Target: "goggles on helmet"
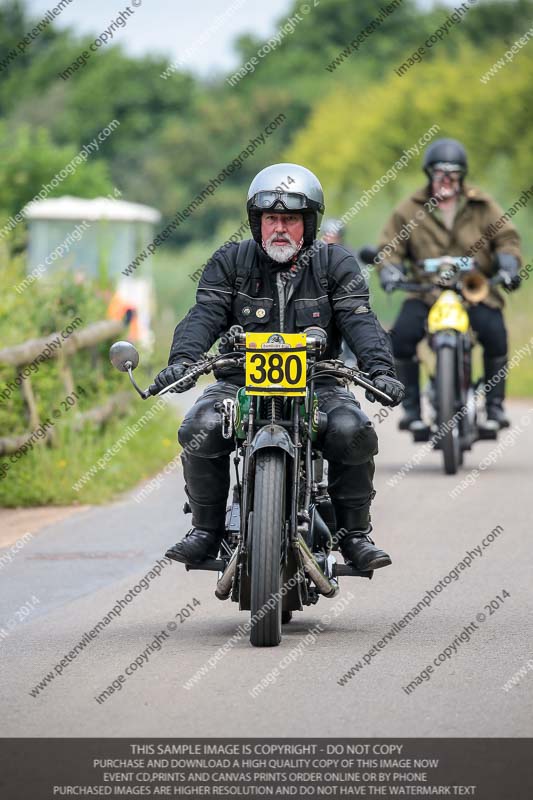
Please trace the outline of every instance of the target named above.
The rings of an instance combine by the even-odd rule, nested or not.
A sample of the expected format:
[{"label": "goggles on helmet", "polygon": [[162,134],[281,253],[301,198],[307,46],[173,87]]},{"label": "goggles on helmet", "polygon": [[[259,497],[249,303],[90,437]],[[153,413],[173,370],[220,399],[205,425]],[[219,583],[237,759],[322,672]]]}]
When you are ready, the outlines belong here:
[{"label": "goggles on helmet", "polygon": [[310,202],[304,194],[300,193],[271,190],[264,190],[256,193],[248,204],[262,210],[273,209],[279,204],[287,211],[297,211],[312,207]]},{"label": "goggles on helmet", "polygon": [[452,180],[458,180],[465,174],[465,170],[461,165],[447,162],[438,162],[430,166],[429,170],[432,178],[436,180],[443,180],[445,176],[449,177]]}]

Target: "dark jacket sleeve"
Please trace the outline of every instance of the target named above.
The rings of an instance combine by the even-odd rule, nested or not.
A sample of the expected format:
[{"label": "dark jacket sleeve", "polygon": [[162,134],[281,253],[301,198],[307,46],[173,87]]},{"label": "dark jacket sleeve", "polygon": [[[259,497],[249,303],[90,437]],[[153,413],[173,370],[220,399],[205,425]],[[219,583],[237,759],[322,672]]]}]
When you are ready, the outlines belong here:
[{"label": "dark jacket sleeve", "polygon": [[370,307],[368,286],[357,261],[346,249],[337,245],[330,245],[329,272],[329,294],[337,326],[358,360],[363,371],[369,372],[372,377],[378,374],[386,374],[395,377],[394,361],[389,338],[383,329]]},{"label": "dark jacket sleeve", "polygon": [[169,358],[169,365],[182,360],[196,361],[213,346],[216,341],[229,327],[229,321],[236,274],[235,259],[237,243],[218,249],[207,263],[200,279],[196,295],[196,302],[181,322],[176,326]]}]

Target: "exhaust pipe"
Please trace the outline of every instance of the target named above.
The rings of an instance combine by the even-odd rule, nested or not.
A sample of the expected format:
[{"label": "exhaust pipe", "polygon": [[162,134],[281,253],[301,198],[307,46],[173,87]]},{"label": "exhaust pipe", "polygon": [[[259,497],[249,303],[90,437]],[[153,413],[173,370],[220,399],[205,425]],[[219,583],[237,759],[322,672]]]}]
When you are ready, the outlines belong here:
[{"label": "exhaust pipe", "polygon": [[232,555],[227,567],[217,583],[215,591],[215,596],[221,600],[225,600],[229,598],[236,569],[238,552],[239,547],[236,547]]},{"label": "exhaust pipe", "polygon": [[314,582],[320,593],[326,597],[331,598],[335,597],[338,593],[340,589],[338,582],[334,579],[326,576],[318,564],[301,535],[298,538],[298,544],[303,563],[304,569],[310,579]]}]

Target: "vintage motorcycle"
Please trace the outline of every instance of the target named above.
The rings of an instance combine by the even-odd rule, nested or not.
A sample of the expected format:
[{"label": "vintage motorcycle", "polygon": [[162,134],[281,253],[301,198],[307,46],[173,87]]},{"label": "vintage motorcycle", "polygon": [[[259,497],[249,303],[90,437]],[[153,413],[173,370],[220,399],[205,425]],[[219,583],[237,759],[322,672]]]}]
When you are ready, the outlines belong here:
[{"label": "vintage motorcycle", "polygon": [[[219,572],[215,594],[221,601],[231,597],[241,609],[251,611],[250,643],[260,647],[277,646],[281,640],[282,623],[289,623],[293,611],[317,602],[321,595],[332,599],[339,591],[338,576],[355,576],[372,578],[373,572],[359,572],[350,565],[337,563],[333,555],[335,526],[333,507],[327,493],[323,459],[316,445],[327,425],[327,415],[319,410],[314,385],[315,379],[325,375],[339,379],[346,385],[351,382],[370,392],[379,400],[390,402],[390,398],[372,385],[365,373],[345,366],[341,360],[318,360],[325,350],[327,334],[317,326],[295,334],[244,332],[240,326],[233,326],[225,338],[232,352],[211,356],[205,355],[181,378],[157,394],[162,395],[179,385],[190,389],[199,376],[211,373],[214,367],[244,365],[246,378],[234,401],[227,398],[220,406],[223,436],[234,439],[236,451],[234,460],[236,477],[231,504],[226,513],[225,532],[217,558],[185,567],[190,570],[210,570]],[[132,373],[140,361],[136,349],[129,342],[117,342],[110,349],[111,362],[119,370],[128,373],[132,384],[144,400],[151,395],[137,385]]]},{"label": "vintage motorcycle", "polygon": [[429,310],[427,322],[428,343],[435,354],[435,368],[430,378],[427,394],[432,410],[431,425],[413,423],[410,428],[415,441],[431,441],[435,449],[442,451],[445,474],[455,474],[462,463],[464,451],[468,451],[478,439],[496,439],[499,427],[496,422],[482,418],[482,410],[478,406],[476,390],[481,381],[472,383],[472,352],[475,341],[470,325],[465,303],[475,304],[483,301],[487,296],[491,285],[497,284],[502,278],[489,279],[478,270],[473,258],[444,256],[420,261],[417,266],[425,283],[410,282],[399,280],[392,289],[422,294],[439,290],[439,295]]}]

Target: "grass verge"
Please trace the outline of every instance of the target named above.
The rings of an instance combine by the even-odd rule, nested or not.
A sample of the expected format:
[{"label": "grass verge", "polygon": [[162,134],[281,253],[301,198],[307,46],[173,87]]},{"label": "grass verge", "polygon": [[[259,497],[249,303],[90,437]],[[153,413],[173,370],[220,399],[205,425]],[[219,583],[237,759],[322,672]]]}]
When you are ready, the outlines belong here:
[{"label": "grass verge", "polygon": [[10,463],[10,456],[0,456],[0,464],[9,464],[8,472],[0,481],[0,507],[82,504],[95,504],[107,502],[156,472],[175,456],[177,447],[176,435],[178,424],[176,413],[171,409],[163,409],[121,446],[103,469],[98,469],[92,478],[77,491],[72,486],[121,438],[128,426],[138,421],[146,409],[135,403],[135,408],[119,419],[115,418],[95,435],[94,429],[88,426],[81,431],[75,432],[66,427],[58,429],[56,447],[36,446],[16,463]]}]

